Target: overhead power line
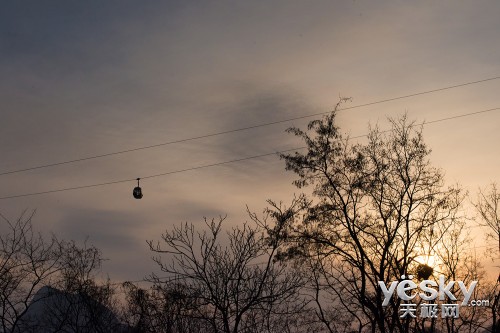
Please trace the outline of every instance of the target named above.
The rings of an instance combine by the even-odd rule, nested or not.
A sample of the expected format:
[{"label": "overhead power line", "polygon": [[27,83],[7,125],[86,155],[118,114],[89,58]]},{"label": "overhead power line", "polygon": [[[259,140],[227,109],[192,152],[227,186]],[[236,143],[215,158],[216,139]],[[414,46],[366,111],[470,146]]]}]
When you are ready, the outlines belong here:
[{"label": "overhead power line", "polygon": [[[74,163],[128,153],[144,150],[180,143],[212,137],[264,127],[313,117],[327,114],[331,112],[331,111],[311,114],[269,122],[259,124],[230,130],[197,136],[169,141],[161,143],[145,146],[107,153],[95,155],[57,162],[19,169],[1,172],[0,176],[18,173]],[[425,91],[410,94],[381,100],[339,109],[336,111],[341,111],[365,107],[408,98],[457,88],[486,82],[500,79],[500,76],[488,78],[454,85]]]},{"label": "overhead power line", "polygon": [[[295,148],[257,155],[230,160],[208,164],[182,169],[146,176],[141,177],[141,179],[146,179],[181,173],[228,164],[260,158],[287,152],[299,150],[307,148],[308,147],[299,147]],[[60,192],[96,187],[104,186],[128,182],[134,181],[138,178],[131,178],[120,180],[79,186],[56,189],[38,192],[27,193],[23,194],[0,197],[0,200],[2,200],[46,194]],[[500,110],[500,107],[467,113],[416,124],[413,126],[422,126],[435,123],[447,121],[459,118],[471,116]],[[366,137],[367,133],[359,136],[351,137],[351,139]],[[381,131],[384,132],[388,132],[391,130]]]}]

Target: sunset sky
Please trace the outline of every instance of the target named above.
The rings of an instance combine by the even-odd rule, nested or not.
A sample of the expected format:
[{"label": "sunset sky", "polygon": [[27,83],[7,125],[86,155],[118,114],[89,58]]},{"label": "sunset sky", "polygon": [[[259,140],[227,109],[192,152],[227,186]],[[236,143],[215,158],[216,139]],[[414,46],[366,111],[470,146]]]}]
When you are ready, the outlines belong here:
[{"label": "sunset sky", "polygon": [[[500,1],[287,1],[9,1],[0,6],[0,173],[220,132],[332,110],[340,96],[351,97],[354,106],[500,76]],[[204,219],[227,215],[227,227],[247,221],[246,208],[259,213],[265,208],[267,198],[286,203],[299,191],[291,183],[295,176],[284,171],[284,162],[273,156],[224,165],[142,180],[144,199],[135,201],[131,194],[134,182],[41,195],[0,200],[0,213],[14,220],[25,210],[37,209],[34,224],[38,230],[68,239],[86,240],[101,249],[106,259],[102,272],[117,281],[142,279],[156,268],[145,240],[159,240],[161,233],[186,220],[201,227]],[[302,144],[283,131],[290,126],[304,126],[311,118],[65,165],[0,176],[0,197],[137,178],[294,148]],[[432,163],[445,171],[448,184],[460,183],[474,197],[478,187],[500,180],[500,110],[428,125],[423,134],[432,151]],[[344,133],[354,136],[366,134],[369,122],[388,129],[387,117],[396,117],[406,112],[411,120],[429,121],[500,107],[500,78],[462,87],[339,112],[338,123]],[[483,231],[475,228],[476,245],[484,245]],[[485,266],[491,269],[495,264],[485,260]]]}]

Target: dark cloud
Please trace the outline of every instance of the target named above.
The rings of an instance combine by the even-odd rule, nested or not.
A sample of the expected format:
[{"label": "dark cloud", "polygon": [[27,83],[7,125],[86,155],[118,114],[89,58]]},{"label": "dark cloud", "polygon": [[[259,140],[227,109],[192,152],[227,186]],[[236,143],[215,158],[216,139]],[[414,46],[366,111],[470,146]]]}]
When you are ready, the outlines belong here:
[{"label": "dark cloud", "polygon": [[[228,89],[231,99],[219,106],[218,117],[213,123],[212,127],[216,127],[223,131],[229,131],[248,127],[257,126],[256,128],[236,132],[206,140],[204,144],[221,148],[216,150],[217,159],[224,160],[239,158],[266,153],[293,147],[296,142],[291,135],[284,132],[288,127],[305,124],[315,118],[310,118],[279,123],[284,120],[324,111],[309,101],[298,91],[291,87],[282,85],[277,87],[267,86],[257,86],[251,83],[245,84],[239,83]],[[249,165],[254,161],[248,161]]]}]

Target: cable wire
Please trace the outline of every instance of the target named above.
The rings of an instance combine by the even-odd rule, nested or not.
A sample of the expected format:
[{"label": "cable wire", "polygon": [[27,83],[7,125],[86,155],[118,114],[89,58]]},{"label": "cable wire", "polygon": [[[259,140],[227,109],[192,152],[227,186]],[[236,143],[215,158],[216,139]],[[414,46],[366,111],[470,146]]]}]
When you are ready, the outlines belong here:
[{"label": "cable wire", "polygon": [[[250,126],[224,131],[187,138],[174,140],[152,145],[145,146],[107,153],[79,158],[75,159],[52,163],[14,170],[1,172],[0,176],[7,175],[40,169],[63,165],[86,161],[116,155],[134,152],[164,146],[191,141],[238,132],[284,123],[297,120],[305,119],[330,113],[331,111],[311,114],[270,122]],[[374,105],[408,98],[457,88],[486,82],[500,79],[500,76],[498,76],[489,78],[430,90],[415,93],[376,101],[339,109],[336,111],[342,111],[370,106]]]},{"label": "cable wire", "polygon": [[[283,153],[305,149],[308,147],[300,147],[268,153],[219,162],[182,169],[151,175],[140,177],[142,179],[146,179],[159,177],[207,168],[244,161],[254,159],[260,158]],[[136,176],[135,178],[126,179],[101,183],[79,186],[58,189],[8,196],[0,197],[0,200],[3,200],[16,198],[54,193],[81,189],[104,186],[128,182],[137,180]],[[462,114],[434,120],[413,125],[414,126],[422,126],[469,116],[472,116],[489,112],[500,110],[500,107]],[[349,138],[352,139],[366,137],[367,133],[363,135],[356,136]],[[383,133],[390,132],[391,130],[380,131]]]},{"label": "cable wire", "polygon": [[[206,168],[217,166],[249,160],[274,155],[291,151],[295,151],[300,149],[304,149],[307,147],[300,147],[291,149],[257,155],[236,159],[219,162],[215,163],[177,170],[167,172],[148,176],[140,177],[141,180],[174,174]],[[94,187],[97,187],[110,185],[128,182],[137,180],[137,178],[132,178],[130,179],[126,179],[81,186],[71,187],[30,193],[3,197],[0,197],[0,201],[1,200],[16,198],[39,195],[60,192],[82,189]]]}]

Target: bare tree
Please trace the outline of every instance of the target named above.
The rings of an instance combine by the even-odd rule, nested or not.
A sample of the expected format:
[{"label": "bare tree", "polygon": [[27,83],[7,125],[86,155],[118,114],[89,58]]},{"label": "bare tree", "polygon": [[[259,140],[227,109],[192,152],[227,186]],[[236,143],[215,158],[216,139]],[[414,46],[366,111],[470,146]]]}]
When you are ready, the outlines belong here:
[{"label": "bare tree", "polygon": [[335,111],[321,119],[310,122],[307,131],[292,127],[289,132],[301,138],[307,145],[306,153],[282,154],[287,169],[296,173],[300,177],[294,182],[299,188],[313,186],[313,197],[301,196],[302,207],[290,215],[284,236],[288,240],[289,248],[284,257],[306,257],[314,262],[314,289],[330,296],[331,303],[327,307],[317,298],[318,316],[331,333],[338,331],[333,325],[328,311],[338,311],[350,315],[352,324],[348,329],[361,332],[367,330],[374,332],[410,332],[415,325],[415,320],[400,317],[399,308],[402,300],[396,299],[387,306],[383,305],[384,296],[377,281],[391,282],[416,270],[419,264],[417,258],[424,253],[426,235],[436,232],[438,224],[445,228],[460,218],[458,209],[465,198],[458,187],[445,187],[442,172],[431,165],[429,158],[430,150],[424,142],[421,128],[404,117],[391,121],[392,131],[381,131],[377,128],[370,128],[367,144],[354,144],[348,138],[344,139],[335,123]]},{"label": "bare tree", "polygon": [[44,240],[42,236],[34,232],[31,223],[34,212],[30,214],[25,212],[14,223],[2,215],[0,215],[8,227],[8,231],[0,237],[0,321],[2,332],[16,331],[20,325],[20,320],[27,311],[37,290],[41,287],[56,281],[60,270],[60,258],[58,254],[59,244],[56,238],[52,237],[49,241]]},{"label": "bare tree", "polygon": [[96,275],[101,266],[102,260],[100,251],[93,246],[89,246],[86,241],[81,248],[74,241],[59,241],[60,265],[59,281],[46,288],[41,315],[38,321],[38,325],[44,325],[47,331],[76,332],[94,332],[98,333],[113,332],[119,332],[123,328],[113,310],[117,310],[114,296],[115,290],[109,279],[99,284],[96,280]]},{"label": "bare tree", "polygon": [[[493,248],[490,254],[492,258],[499,259],[500,257],[500,192],[495,183],[491,183],[488,189],[479,189],[477,200],[473,203],[480,217],[478,224],[488,229],[487,235],[487,239],[497,242],[499,247],[497,252]],[[493,323],[492,332],[500,332],[500,320],[498,319],[500,316],[500,292],[495,292],[494,299],[491,309]],[[495,290],[500,287],[500,273],[497,282],[495,286]]]},{"label": "bare tree", "polygon": [[209,332],[213,329],[206,320],[195,315],[199,311],[198,307],[200,306],[197,301],[197,295],[193,295],[183,284],[175,281],[163,281],[160,283],[157,281],[156,285],[148,289],[143,289],[131,283],[125,283],[123,287],[126,293],[126,303],[122,315],[132,332],[153,333],[179,333],[202,332]]},{"label": "bare tree", "polygon": [[[430,265],[430,274],[426,279],[435,279],[438,275],[443,276],[445,281],[461,281],[466,285],[470,285],[474,281],[481,281],[475,288],[472,296],[472,300],[492,300],[491,295],[496,286],[485,279],[485,271],[477,257],[475,250],[471,244],[472,240],[467,225],[466,220],[461,219],[455,221],[450,225],[435,225],[436,229],[426,237],[425,242],[428,246],[424,256],[420,260],[422,264]],[[415,320],[415,327],[417,332],[423,331],[431,333],[438,332],[462,332],[475,333],[484,332],[492,322],[488,306],[461,306],[459,318],[451,317],[443,318],[439,316],[428,318],[419,318]],[[459,288],[455,283],[450,289],[453,294],[459,293]],[[442,301],[434,300],[435,304],[449,303],[449,300]],[[416,302],[420,306],[424,301],[418,297]],[[431,258],[432,262],[425,261]]]},{"label": "bare tree", "polygon": [[0,332],[118,332],[121,326],[111,310],[113,290],[109,281],[100,285],[95,280],[95,275],[102,261],[100,251],[92,246],[78,246],[75,242],[58,240],[53,234],[49,240],[33,230],[32,220],[34,213],[29,214],[25,213],[13,223],[0,214],[7,227],[7,232],[0,236]]},{"label": "bare tree", "polygon": [[487,237],[495,241],[499,247],[496,257],[500,257],[500,192],[497,187],[496,183],[492,183],[487,189],[479,189],[477,200],[473,203],[480,217],[478,224],[488,229]]},{"label": "bare tree", "polygon": [[196,231],[192,224],[185,224],[162,235],[166,248],[157,243],[148,242],[152,251],[164,255],[170,255],[172,261],[166,265],[159,256],[155,258],[161,269],[183,286],[183,291],[192,300],[189,304],[194,305],[186,315],[203,320],[209,324],[212,332],[285,332],[286,326],[276,327],[277,320],[285,320],[291,318],[301,310],[299,288],[303,282],[301,275],[291,270],[283,263],[276,262],[275,257],[281,244],[277,237],[266,236],[264,225],[267,219],[259,220],[254,213],[251,216],[257,224],[253,227],[245,223],[242,227],[235,227],[226,233],[226,239],[223,238],[222,225],[224,218],[209,221],[205,219],[205,223],[208,229],[202,232]]}]

